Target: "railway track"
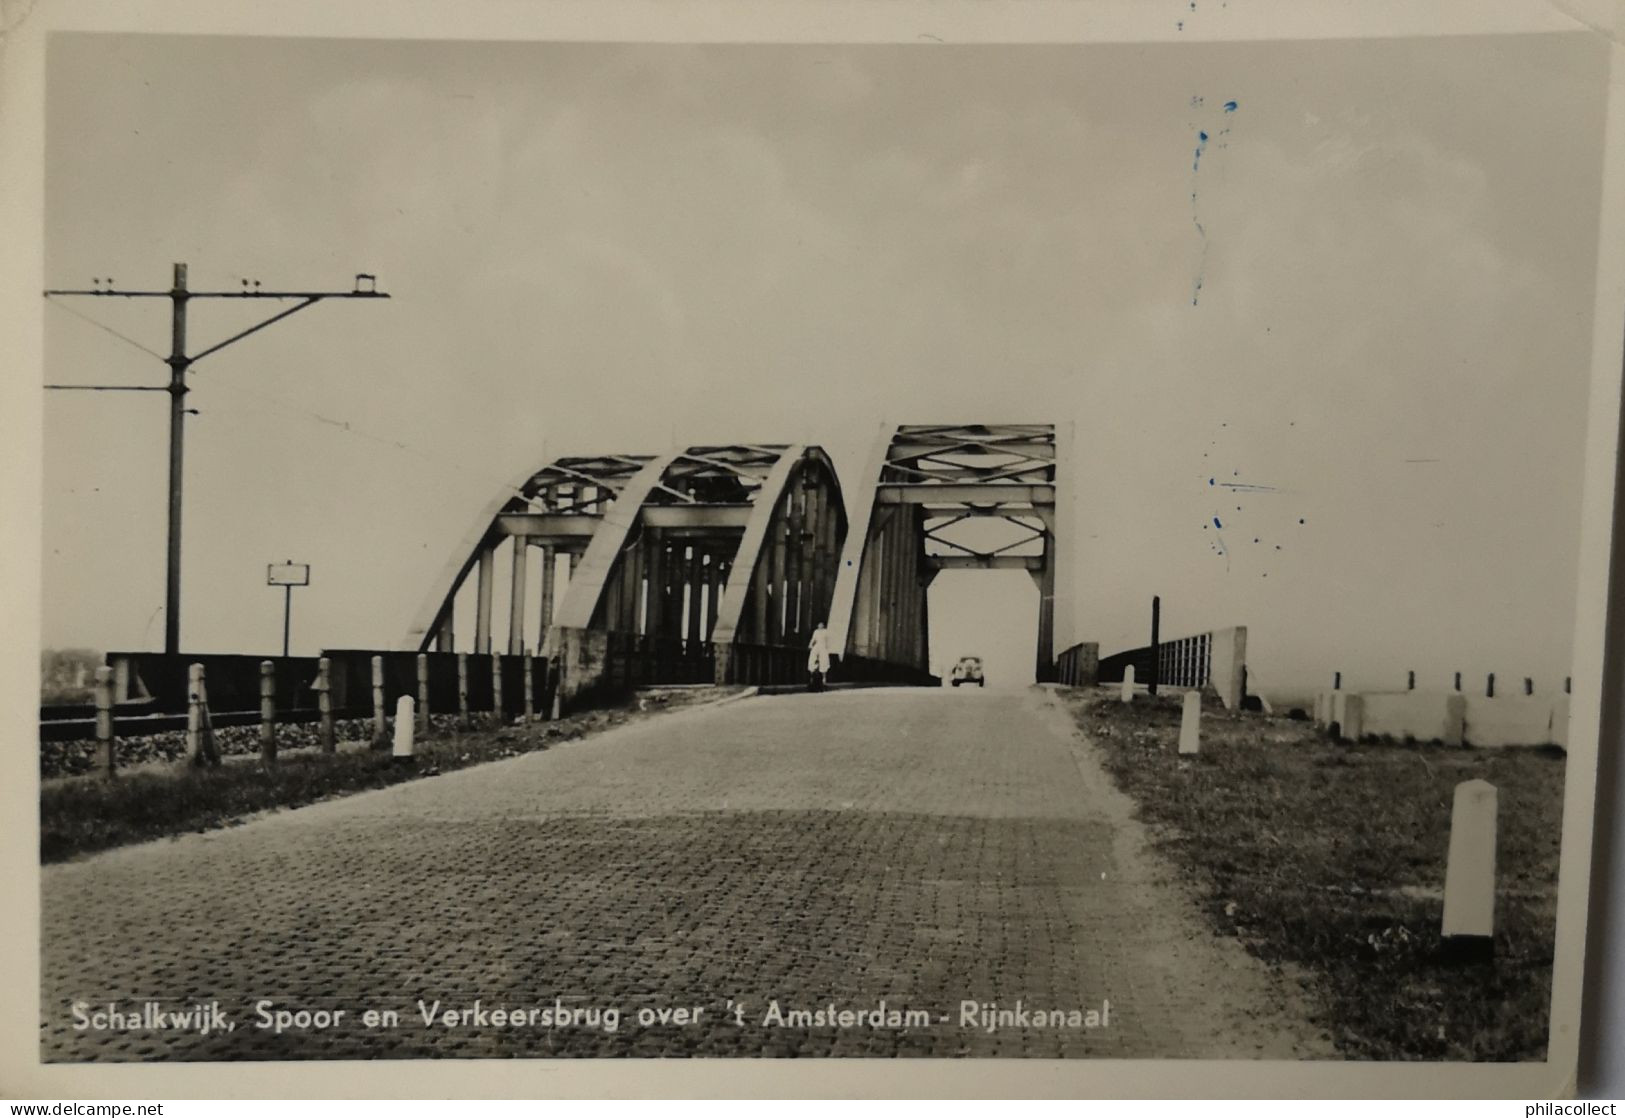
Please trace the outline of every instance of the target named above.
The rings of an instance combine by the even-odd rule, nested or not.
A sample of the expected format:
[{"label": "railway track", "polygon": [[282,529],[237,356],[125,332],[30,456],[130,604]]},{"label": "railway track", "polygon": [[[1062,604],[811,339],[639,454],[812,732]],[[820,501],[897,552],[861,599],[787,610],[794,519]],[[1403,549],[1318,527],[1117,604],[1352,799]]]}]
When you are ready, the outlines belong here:
[{"label": "railway track", "polygon": [[[93,706],[81,705],[67,706],[41,706],[40,711],[40,743],[89,740],[95,738],[96,720]],[[126,704],[114,709],[114,735],[126,738],[186,730],[187,714],[154,711],[149,704]],[[216,728],[258,724],[260,712],[255,710],[210,712],[211,724]],[[320,716],[316,708],[277,711],[276,724],[303,724],[317,721]],[[334,710],[335,719],[370,717],[371,710]]]}]

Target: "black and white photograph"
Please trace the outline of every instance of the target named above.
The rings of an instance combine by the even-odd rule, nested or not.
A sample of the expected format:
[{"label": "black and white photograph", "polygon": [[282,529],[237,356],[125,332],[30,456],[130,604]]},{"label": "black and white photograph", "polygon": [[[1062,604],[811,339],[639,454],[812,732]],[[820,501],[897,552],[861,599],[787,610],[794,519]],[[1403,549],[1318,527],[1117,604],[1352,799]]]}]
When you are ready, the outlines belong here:
[{"label": "black and white photograph", "polygon": [[[1619,45],[1577,22],[1533,20],[1528,31],[1289,34],[1226,32],[1235,0],[1181,0],[1134,13],[1135,34],[959,35],[894,20],[884,33],[579,32],[501,36],[286,31],[59,27],[42,47],[39,273],[18,313],[36,324],[41,362],[13,369],[36,486],[14,653],[11,845],[24,853],[28,966],[39,970],[26,1082],[62,1086],[92,1065],[259,1066],[391,1060],[379,1083],[473,1060],[571,1061],[609,1080],[648,1057],[744,1062],[929,1058],[972,1092],[981,1067],[1020,1091],[1021,1061],[1138,1068],[1140,1090],[1249,1092],[1266,1068],[1327,1069],[1316,1092],[1436,1091],[1422,1075],[1449,1064],[1473,1093],[1562,1091],[1575,1071],[1619,403],[1620,332],[1607,117]],[[1158,1060],[1205,1078],[1153,1084]]]}]

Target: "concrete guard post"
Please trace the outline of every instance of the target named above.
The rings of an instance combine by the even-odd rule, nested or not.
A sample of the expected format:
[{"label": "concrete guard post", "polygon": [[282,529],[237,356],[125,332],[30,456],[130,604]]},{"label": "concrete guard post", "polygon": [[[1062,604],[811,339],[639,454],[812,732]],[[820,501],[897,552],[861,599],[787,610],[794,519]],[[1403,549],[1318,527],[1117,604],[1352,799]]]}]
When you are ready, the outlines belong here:
[{"label": "concrete guard post", "polygon": [[392,756],[396,763],[412,763],[414,756],[414,702],[410,695],[401,695],[397,701],[392,748]]},{"label": "concrete guard post", "polygon": [[1194,755],[1200,752],[1201,693],[1198,689],[1186,692],[1183,698],[1181,727],[1177,752],[1181,755]]},{"label": "concrete guard post", "polygon": [[1131,664],[1125,666],[1120,689],[1120,701],[1124,703],[1132,703],[1135,685],[1135,667]]},{"label": "concrete guard post", "polygon": [[1498,796],[1496,787],[1479,778],[1457,784],[1454,796],[1447,861],[1441,935],[1447,956],[1459,960],[1485,959],[1493,954]]}]

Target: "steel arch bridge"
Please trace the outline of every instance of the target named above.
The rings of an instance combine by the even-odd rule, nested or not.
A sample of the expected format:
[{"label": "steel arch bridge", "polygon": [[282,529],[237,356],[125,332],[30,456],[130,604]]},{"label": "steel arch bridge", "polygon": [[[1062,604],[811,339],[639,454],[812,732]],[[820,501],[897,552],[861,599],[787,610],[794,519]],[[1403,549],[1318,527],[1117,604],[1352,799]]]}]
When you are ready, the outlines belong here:
[{"label": "steel arch bridge", "polygon": [[[459,641],[455,602],[471,574],[475,578],[473,651],[493,651],[492,599],[500,551],[505,552],[510,587],[506,647],[510,655],[533,649],[560,661],[564,698],[608,682],[760,681],[770,664],[788,683],[803,660],[812,628],[827,616],[848,519],[835,470],[824,451],[817,446],[735,444],[695,447],[658,456],[625,454],[557,459],[491,502],[437,581],[404,642],[409,649],[454,651]],[[535,634],[527,640],[528,555],[534,547],[542,551],[542,579]]]},{"label": "steel arch bridge", "polygon": [[904,425],[884,428],[871,453],[855,506],[867,512],[846,538],[831,610],[830,645],[841,657],[841,677],[909,680],[929,671],[928,588],[938,572],[947,569],[1020,569],[1029,572],[1040,593],[1034,672],[1039,682],[1055,679],[1055,649],[1071,642],[1072,628],[1070,581],[1058,591],[1057,572],[1071,556],[1071,520],[1068,502],[1056,498],[1068,474],[1069,431],[1050,424],[977,424],[969,425]]}]

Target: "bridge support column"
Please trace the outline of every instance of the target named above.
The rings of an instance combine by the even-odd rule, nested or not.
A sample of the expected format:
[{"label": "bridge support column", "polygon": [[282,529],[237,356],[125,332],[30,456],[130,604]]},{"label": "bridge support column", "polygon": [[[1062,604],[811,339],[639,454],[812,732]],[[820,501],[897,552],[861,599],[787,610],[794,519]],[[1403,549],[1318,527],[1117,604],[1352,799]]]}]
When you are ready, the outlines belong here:
[{"label": "bridge support column", "polygon": [[768,643],[778,644],[785,635],[786,623],[785,601],[786,595],[786,531],[781,525],[775,525],[773,531],[771,561]]},{"label": "bridge support column", "polygon": [[703,635],[706,640],[711,640],[716,627],[720,606],[721,594],[725,579],[722,560],[714,553],[707,571],[706,615]]},{"label": "bridge support column", "polygon": [[544,646],[552,626],[555,592],[555,567],[556,553],[552,545],[543,545],[541,549],[542,572],[539,611],[538,645]]},{"label": "bridge support column", "polygon": [[492,652],[492,607],[494,572],[494,550],[489,546],[484,546],[480,552],[478,561],[475,648],[475,653],[486,654]]},{"label": "bridge support column", "polygon": [[645,611],[645,633],[651,637],[660,635],[663,620],[665,593],[665,567],[664,542],[658,529],[646,527],[643,546],[645,556],[644,563],[647,574],[647,597]]},{"label": "bridge support column", "polygon": [[808,490],[805,534],[811,542],[811,568],[805,591],[807,598],[806,617],[809,630],[821,621],[827,622],[824,585],[827,564],[823,525],[824,512],[820,492],[816,490]]},{"label": "bridge support column", "polygon": [[525,535],[513,536],[508,644],[509,655],[518,655],[524,651],[524,615],[527,584],[529,540]]},{"label": "bridge support column", "polygon": [[1054,644],[1055,590],[1056,583],[1054,533],[1046,530],[1044,539],[1045,549],[1045,561],[1042,570],[1031,572],[1040,594],[1035,665],[1035,679],[1039,682],[1053,682],[1055,678]]}]

